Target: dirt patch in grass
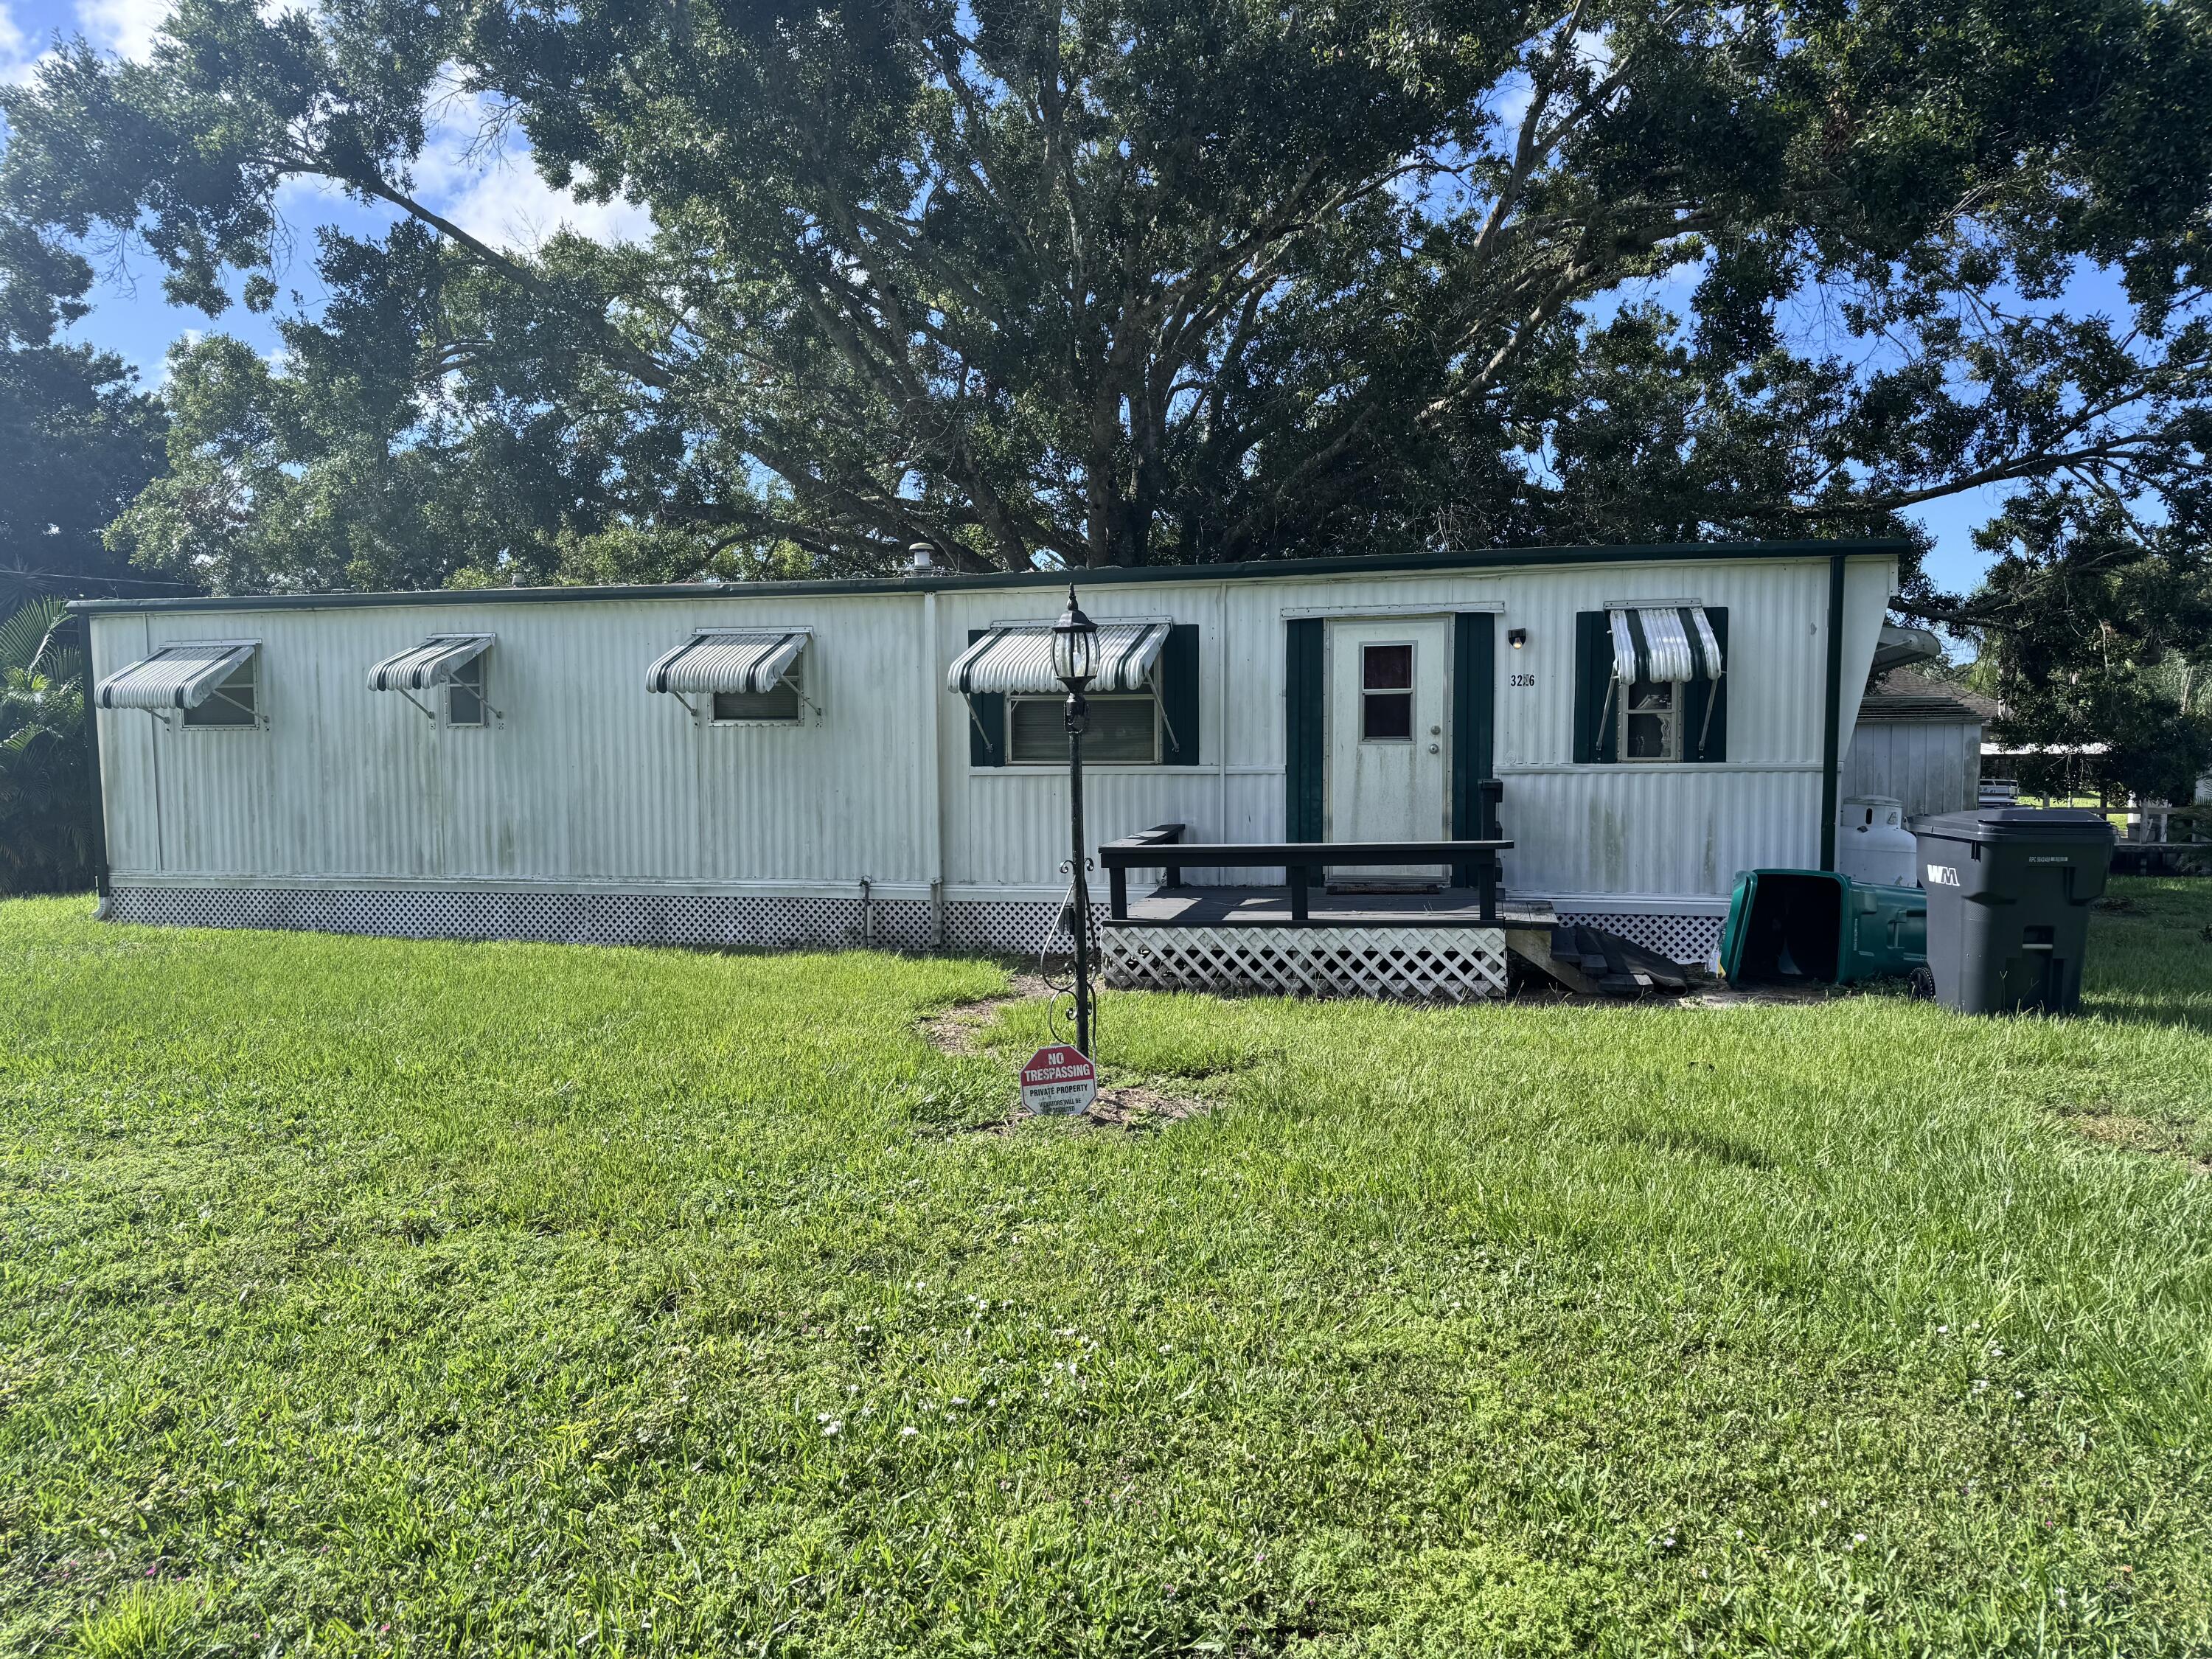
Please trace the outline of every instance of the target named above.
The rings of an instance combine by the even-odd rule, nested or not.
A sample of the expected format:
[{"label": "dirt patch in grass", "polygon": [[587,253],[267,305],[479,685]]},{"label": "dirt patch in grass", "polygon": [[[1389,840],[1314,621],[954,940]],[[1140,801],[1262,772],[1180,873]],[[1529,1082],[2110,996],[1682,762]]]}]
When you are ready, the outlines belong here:
[{"label": "dirt patch in grass", "polygon": [[[1139,1132],[1212,1111],[1214,1103],[1199,1097],[1170,1093],[1147,1082],[1133,1081],[1104,1083],[1090,1107],[1068,1121],[1084,1126]],[[921,1029],[931,1044],[947,1054],[971,1056],[981,1051],[981,1033],[1005,1008],[1056,994],[1052,985],[1040,975],[1015,975],[1008,994],[953,1006],[921,1022]],[[971,1126],[965,1133],[988,1134],[1008,1133],[1039,1115],[1012,1103],[1006,1117]]]},{"label": "dirt patch in grass", "polygon": [[1851,988],[1822,984],[1792,986],[1761,986],[1737,989],[1721,979],[1695,984],[1690,991],[1672,1001],[1672,1006],[1685,1008],[1715,1008],[1819,1004],[1850,994]]},{"label": "dirt patch in grass", "polygon": [[[1209,1113],[1214,1103],[1193,1097],[1170,1095],[1146,1083],[1103,1085],[1093,1102],[1083,1113],[1069,1116],[1066,1121],[1083,1127],[1141,1133],[1162,1127],[1169,1123]],[[975,1125],[967,1133],[998,1136],[1012,1133],[1041,1115],[1016,1105],[1002,1120]]]},{"label": "dirt patch in grass", "polygon": [[2197,1177],[2212,1176],[2212,1159],[2196,1152],[2188,1137],[2177,1127],[2135,1115],[2100,1106],[2084,1106],[2061,1112],[2062,1119],[2076,1132],[2097,1142],[2146,1155],[2179,1160]]},{"label": "dirt patch in grass", "polygon": [[978,1052],[978,1034],[1005,1008],[1026,1001],[1042,999],[1054,994],[1052,985],[1036,974],[1017,974],[1012,977],[1009,994],[955,1005],[921,1022],[921,1032],[936,1048],[949,1054],[969,1055]]}]

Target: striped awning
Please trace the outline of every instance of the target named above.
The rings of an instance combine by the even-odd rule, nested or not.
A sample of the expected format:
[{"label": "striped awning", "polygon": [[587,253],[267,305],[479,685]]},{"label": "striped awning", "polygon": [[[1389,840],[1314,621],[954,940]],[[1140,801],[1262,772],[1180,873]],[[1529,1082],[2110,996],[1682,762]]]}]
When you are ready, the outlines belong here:
[{"label": "striped awning", "polygon": [[646,686],[649,692],[674,694],[763,693],[775,688],[799,659],[811,637],[806,630],[700,630],[684,643],[658,659],[648,670]]},{"label": "striped awning", "polygon": [[458,671],[476,659],[495,642],[495,635],[486,634],[435,635],[374,665],[368,672],[368,684],[371,690],[425,690],[451,681]]},{"label": "striped awning", "polygon": [[252,659],[259,645],[251,641],[168,645],[149,657],[101,680],[95,688],[94,701],[97,708],[155,710],[197,708],[205,702],[233,672]]},{"label": "striped awning", "polygon": [[[948,673],[948,689],[956,695],[1060,693],[1066,689],[1052,671],[1053,625],[1043,623],[1003,626],[990,629],[952,663]],[[1098,692],[1130,692],[1151,689],[1151,677],[1169,635],[1170,624],[1164,623],[1103,623],[1097,628],[1098,672],[1087,689]]]},{"label": "striped awning", "polygon": [[1608,612],[1614,658],[1614,678],[1624,682],[1718,680],[1723,673],[1722,652],[1711,623],[1702,605],[1611,608]]}]

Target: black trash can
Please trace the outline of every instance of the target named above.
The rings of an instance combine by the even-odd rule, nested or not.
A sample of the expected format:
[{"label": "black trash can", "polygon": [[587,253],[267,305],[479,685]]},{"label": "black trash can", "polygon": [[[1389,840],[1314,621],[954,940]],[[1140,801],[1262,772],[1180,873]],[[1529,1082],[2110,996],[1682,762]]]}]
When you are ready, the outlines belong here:
[{"label": "black trash can", "polygon": [[2115,836],[2106,819],[2087,809],[1994,808],[1912,818],[1921,875],[1928,899],[1927,955],[1938,999],[1952,1009],[1977,1013],[2031,1011],[2064,1014],[2078,1009],[2089,906],[2104,891]]}]

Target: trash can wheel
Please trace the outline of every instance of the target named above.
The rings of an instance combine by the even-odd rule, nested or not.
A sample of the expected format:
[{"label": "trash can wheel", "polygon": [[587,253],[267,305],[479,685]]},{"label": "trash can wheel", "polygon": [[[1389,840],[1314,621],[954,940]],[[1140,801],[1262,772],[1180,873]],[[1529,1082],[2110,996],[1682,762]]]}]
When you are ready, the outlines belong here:
[{"label": "trash can wheel", "polygon": [[1912,998],[1918,1000],[1932,1000],[1936,995],[1936,981],[1932,969],[1924,963],[1915,967],[1909,976],[1910,993]]}]

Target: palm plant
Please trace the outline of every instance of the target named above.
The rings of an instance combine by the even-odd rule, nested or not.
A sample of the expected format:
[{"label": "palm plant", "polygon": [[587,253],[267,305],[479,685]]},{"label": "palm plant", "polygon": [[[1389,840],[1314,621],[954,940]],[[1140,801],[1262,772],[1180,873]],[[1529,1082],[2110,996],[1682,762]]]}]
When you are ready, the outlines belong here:
[{"label": "palm plant", "polygon": [[80,651],[64,642],[65,606],[58,598],[29,602],[0,621],[0,894],[81,887],[88,878],[94,827],[94,799],[84,738],[85,704]]}]

